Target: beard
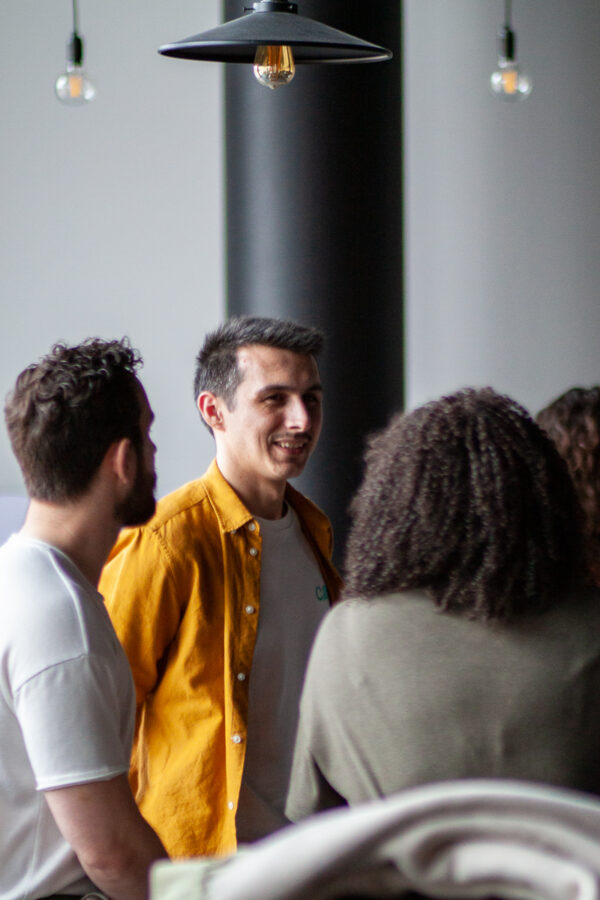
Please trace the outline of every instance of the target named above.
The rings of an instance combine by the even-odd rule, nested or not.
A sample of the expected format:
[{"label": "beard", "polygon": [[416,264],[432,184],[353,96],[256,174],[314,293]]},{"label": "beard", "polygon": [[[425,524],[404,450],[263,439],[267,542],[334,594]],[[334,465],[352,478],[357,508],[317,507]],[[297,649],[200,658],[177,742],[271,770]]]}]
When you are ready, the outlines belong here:
[{"label": "beard", "polygon": [[125,498],[115,506],[115,516],[122,526],[129,527],[145,524],[154,514],[156,506],[155,492],[156,482],[156,472],[144,469],[142,460],[138,453],[138,462],[135,480],[130,492]]}]

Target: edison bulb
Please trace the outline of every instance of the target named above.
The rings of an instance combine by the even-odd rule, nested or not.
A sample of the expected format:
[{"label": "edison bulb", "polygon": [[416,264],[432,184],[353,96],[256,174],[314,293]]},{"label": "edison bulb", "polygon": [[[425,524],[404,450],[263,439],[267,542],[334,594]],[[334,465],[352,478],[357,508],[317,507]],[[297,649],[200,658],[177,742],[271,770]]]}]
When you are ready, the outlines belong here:
[{"label": "edison bulb", "polygon": [[524,73],[520,69],[515,60],[500,58],[498,62],[498,68],[492,74],[490,80],[491,91],[497,96],[508,101],[522,99],[526,97],[531,93],[532,85],[530,78]]},{"label": "edison bulb", "polygon": [[295,65],[291,47],[286,45],[276,46],[259,46],[256,51],[254,63],[254,74],[260,84],[273,89],[289,83],[295,75]]},{"label": "edison bulb", "polygon": [[74,63],[68,62],[66,72],[60,75],[55,84],[55,91],[57,96],[60,101],[68,105],[81,105],[92,101],[96,94],[96,90],[92,83],[88,80],[82,67]]}]

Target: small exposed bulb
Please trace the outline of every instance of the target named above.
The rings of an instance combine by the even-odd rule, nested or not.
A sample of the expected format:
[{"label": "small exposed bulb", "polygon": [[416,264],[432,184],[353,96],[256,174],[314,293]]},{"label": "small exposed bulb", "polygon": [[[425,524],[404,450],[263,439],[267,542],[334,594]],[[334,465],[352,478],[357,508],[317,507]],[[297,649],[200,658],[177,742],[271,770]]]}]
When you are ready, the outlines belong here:
[{"label": "small exposed bulb", "polygon": [[291,47],[286,45],[278,45],[276,46],[259,46],[256,51],[254,63],[254,73],[259,83],[272,89],[287,84],[293,79],[295,72],[295,65]]},{"label": "small exposed bulb", "polygon": [[498,68],[492,74],[490,80],[490,86],[493,93],[502,99],[512,101],[525,98],[531,93],[532,85],[530,78],[525,73],[521,72],[517,63],[513,60],[500,57],[498,61]]},{"label": "small exposed bulb", "polygon": [[60,101],[68,105],[81,105],[93,100],[96,94],[96,89],[87,78],[82,67],[72,63],[67,62],[67,71],[59,76],[55,84],[55,91],[57,96]]},{"label": "small exposed bulb", "polygon": [[83,41],[75,29],[67,45],[66,60],[66,72],[60,75],[56,81],[55,86],[56,97],[63,103],[72,106],[82,105],[93,100],[96,94],[96,90],[92,83],[88,80],[83,69],[84,47]]}]

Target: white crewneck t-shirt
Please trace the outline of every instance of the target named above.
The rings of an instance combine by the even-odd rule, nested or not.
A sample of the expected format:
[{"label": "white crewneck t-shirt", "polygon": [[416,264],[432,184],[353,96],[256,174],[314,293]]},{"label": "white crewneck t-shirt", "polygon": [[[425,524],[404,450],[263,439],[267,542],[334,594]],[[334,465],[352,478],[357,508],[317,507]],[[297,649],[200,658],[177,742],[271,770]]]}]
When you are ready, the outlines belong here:
[{"label": "white crewneck t-shirt", "polygon": [[112,778],[128,772],[135,716],[135,694],[128,662],[116,636],[100,595],[66,555],[50,545],[16,534],[0,548],[0,823],[0,897],[4,900],[50,895],[54,893],[82,894],[93,888],[76,856],[56,826],[42,792],[47,790]]}]

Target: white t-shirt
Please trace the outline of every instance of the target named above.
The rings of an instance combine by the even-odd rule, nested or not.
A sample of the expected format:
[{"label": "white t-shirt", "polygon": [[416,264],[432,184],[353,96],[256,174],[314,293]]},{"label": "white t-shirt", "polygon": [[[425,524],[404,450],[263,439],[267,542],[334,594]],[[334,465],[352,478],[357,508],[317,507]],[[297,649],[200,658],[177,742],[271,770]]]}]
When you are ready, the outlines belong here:
[{"label": "white t-shirt", "polygon": [[128,662],[115,634],[101,596],[64,553],[40,541],[14,535],[0,549],[0,899],[13,900],[62,893],[84,893],[92,887],[74,853],[59,832],[42,791],[83,783],[111,779],[128,771],[135,716],[135,693]]},{"label": "white t-shirt", "polygon": [[287,792],[299,712],[299,702],[309,653],[318,627],[329,608],[327,589],[314,555],[302,532],[296,512],[289,506],[286,515],[279,520],[268,520],[256,517],[262,543],[261,557],[260,606],[257,636],[250,676],[247,745],[236,823],[238,841],[243,843],[256,840],[289,823],[283,813]]}]

